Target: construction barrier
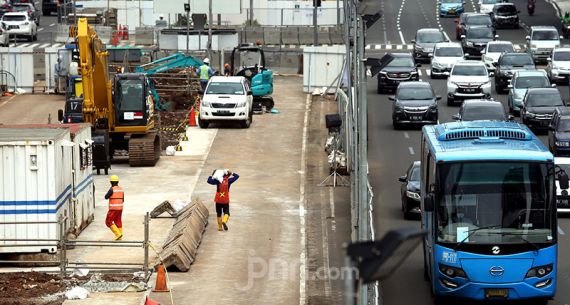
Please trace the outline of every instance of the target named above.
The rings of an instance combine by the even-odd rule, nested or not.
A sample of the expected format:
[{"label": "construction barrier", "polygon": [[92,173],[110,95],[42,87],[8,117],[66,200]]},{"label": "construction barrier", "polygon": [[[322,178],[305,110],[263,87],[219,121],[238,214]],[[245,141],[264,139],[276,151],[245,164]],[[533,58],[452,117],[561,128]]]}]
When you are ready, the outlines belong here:
[{"label": "construction barrier", "polygon": [[283,44],[292,45],[299,45],[298,27],[287,27],[281,29],[282,33],[282,42]]},{"label": "construction barrier", "polygon": [[271,45],[281,45],[281,28],[265,28],[264,33],[264,44]]},{"label": "construction barrier", "polygon": [[185,272],[189,270],[197,254],[197,250],[199,246],[208,221],[209,212],[205,205],[199,200],[195,200],[177,213],[177,219],[172,228],[163,246],[159,257],[163,260],[157,261],[156,266],[163,264],[165,268],[174,267],[181,271]]},{"label": "construction barrier", "polygon": [[318,40],[319,44],[332,44],[330,39],[330,35],[329,31],[330,27],[319,27],[318,30]]},{"label": "construction barrier", "polygon": [[310,27],[306,26],[308,27],[303,27],[299,28],[299,43],[302,45],[310,45],[314,43],[314,27]]},{"label": "construction barrier", "polygon": [[332,27],[329,29],[330,39],[332,44],[345,44],[344,38],[344,32],[342,27],[340,26],[335,26],[337,27]]}]

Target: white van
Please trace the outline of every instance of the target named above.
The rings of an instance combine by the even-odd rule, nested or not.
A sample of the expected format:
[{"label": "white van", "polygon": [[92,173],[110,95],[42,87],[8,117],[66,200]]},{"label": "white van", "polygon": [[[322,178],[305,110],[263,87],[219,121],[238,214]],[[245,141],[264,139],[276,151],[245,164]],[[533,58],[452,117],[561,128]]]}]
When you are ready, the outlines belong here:
[{"label": "white van", "polygon": [[246,78],[239,76],[212,76],[204,92],[199,112],[199,126],[206,129],[211,121],[239,121],[242,128],[249,128],[252,121],[253,107],[253,98],[250,86]]}]

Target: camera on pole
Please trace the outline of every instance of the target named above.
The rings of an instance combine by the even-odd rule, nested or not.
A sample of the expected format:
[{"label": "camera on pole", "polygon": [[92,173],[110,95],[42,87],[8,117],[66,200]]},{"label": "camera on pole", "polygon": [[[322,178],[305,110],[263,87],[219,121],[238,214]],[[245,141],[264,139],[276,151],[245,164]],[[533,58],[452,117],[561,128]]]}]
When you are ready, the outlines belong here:
[{"label": "camera on pole", "polygon": [[313,7],[321,7],[321,1],[323,0],[313,0]]}]

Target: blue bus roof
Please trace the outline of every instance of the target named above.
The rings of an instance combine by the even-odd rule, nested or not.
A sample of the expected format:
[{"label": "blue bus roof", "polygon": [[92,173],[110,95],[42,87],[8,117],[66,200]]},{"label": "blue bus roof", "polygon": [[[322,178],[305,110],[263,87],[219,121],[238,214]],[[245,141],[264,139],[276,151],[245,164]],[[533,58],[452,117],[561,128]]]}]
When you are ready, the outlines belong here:
[{"label": "blue bus roof", "polygon": [[549,151],[527,126],[513,122],[485,121],[473,121],[469,122],[454,122],[437,125],[425,125],[422,130],[430,145],[431,149],[435,156],[435,161],[447,162],[452,161],[501,160],[553,161],[554,157]]}]

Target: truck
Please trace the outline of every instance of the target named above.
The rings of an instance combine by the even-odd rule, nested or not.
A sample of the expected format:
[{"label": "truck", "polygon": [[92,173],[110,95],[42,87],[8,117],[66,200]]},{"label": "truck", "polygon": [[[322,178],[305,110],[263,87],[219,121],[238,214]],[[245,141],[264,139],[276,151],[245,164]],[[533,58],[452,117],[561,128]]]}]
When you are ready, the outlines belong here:
[{"label": "truck", "polygon": [[424,276],[431,284],[432,291],[438,304],[449,296],[488,301],[510,301],[533,300],[544,303],[555,296],[557,275],[558,242],[556,196],[556,179],[563,191],[568,189],[568,174],[554,165],[554,157],[536,136],[524,125],[513,122],[473,121],[424,126],[422,130],[420,175],[421,227],[427,232],[423,240]]}]

